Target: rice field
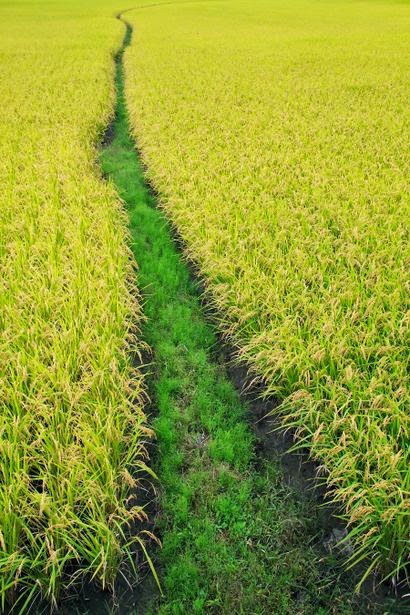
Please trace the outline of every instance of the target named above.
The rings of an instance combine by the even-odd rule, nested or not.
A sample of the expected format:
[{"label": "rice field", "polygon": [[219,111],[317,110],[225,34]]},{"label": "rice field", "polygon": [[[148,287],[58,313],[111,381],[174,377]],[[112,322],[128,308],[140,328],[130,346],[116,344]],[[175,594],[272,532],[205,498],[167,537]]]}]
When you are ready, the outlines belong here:
[{"label": "rice field", "polygon": [[[408,576],[410,513],[408,345],[409,305],[409,122],[410,12],[408,2],[389,0],[258,0],[136,1],[132,7],[115,0],[18,0],[0,3],[0,532],[0,611],[21,615],[40,606],[59,612],[62,597],[80,594],[90,581],[115,596],[116,581],[130,573],[139,582],[141,560],[153,574],[153,587],[147,612],[170,613],[244,612],[313,615],[348,615],[369,611],[332,553],[324,553],[310,503],[285,483],[279,460],[260,458],[246,400],[239,398],[221,358],[215,328],[204,316],[211,306],[217,325],[272,403],[272,411],[295,436],[295,446],[310,451],[350,533],[346,539],[347,567],[359,564],[359,580],[403,582]],[[155,482],[155,522],[164,546],[157,573],[150,557],[155,538],[146,526],[146,480]],[[183,256],[194,262],[204,283],[207,309],[203,308]],[[153,435],[147,409],[154,413],[157,438],[155,476],[145,447]],[[154,357],[144,381],[140,367],[149,340]],[[133,29],[132,44],[123,23],[116,18],[122,12]],[[172,235],[171,225],[184,243],[182,259]],[[147,188],[133,142],[156,197]]]},{"label": "rice field", "polygon": [[408,334],[409,108],[410,12],[407,2],[320,2],[313,0],[230,0],[168,4],[126,14],[135,29],[134,43],[125,56],[126,93],[133,129],[151,183],[159,194],[163,208],[185,243],[186,253],[199,267],[223,331],[237,346],[239,359],[246,361],[257,379],[264,381],[266,393],[278,399],[283,423],[294,430],[299,446],[308,447],[319,462],[333,499],[341,505],[354,549],[350,564],[366,559],[365,577],[374,571],[397,580],[409,558],[409,441]]},{"label": "rice field", "polygon": [[138,350],[135,335],[140,318],[124,214],[115,190],[103,181],[96,163],[96,145],[111,116],[114,102],[114,69],[112,55],[122,42],[123,26],[112,17],[113,5],[73,0],[69,2],[17,2],[0,4],[0,240],[0,420],[0,611],[13,604],[15,613],[23,613],[39,593],[54,604],[64,587],[93,577],[103,588],[112,585],[120,563],[132,548],[126,535],[129,523],[145,516],[133,489],[145,458],[144,445],[147,430],[142,409],[142,381],[132,364],[130,349]]}]

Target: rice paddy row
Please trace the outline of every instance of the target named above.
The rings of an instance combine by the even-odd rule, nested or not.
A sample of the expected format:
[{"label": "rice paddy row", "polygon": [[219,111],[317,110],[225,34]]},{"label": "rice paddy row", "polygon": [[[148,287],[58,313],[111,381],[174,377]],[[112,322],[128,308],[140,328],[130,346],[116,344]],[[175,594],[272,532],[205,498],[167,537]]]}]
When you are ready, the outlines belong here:
[{"label": "rice paddy row", "polygon": [[396,579],[405,571],[409,555],[409,474],[408,301],[408,271],[409,167],[408,152],[409,128],[407,115],[410,17],[409,5],[401,2],[319,2],[315,0],[230,0],[219,2],[176,3],[128,13],[128,18],[136,27],[135,42],[125,55],[126,94],[133,128],[150,180],[159,194],[163,207],[186,243],[188,256],[197,263],[220,316],[221,329],[238,345],[238,355],[266,385],[266,393],[278,397],[284,423],[294,429],[300,444],[307,445],[323,465],[328,486],[335,500],[343,505],[354,549],[351,564],[367,558],[366,576],[374,572]]},{"label": "rice paddy row", "polygon": [[133,547],[126,536],[128,524],[145,516],[132,490],[145,459],[144,442],[148,437],[141,405],[141,379],[131,364],[131,351],[136,348],[135,329],[140,320],[131,255],[129,250],[125,217],[115,190],[102,180],[96,162],[96,145],[111,115],[115,96],[112,54],[121,44],[124,29],[112,16],[113,4],[89,1],[27,3],[18,1],[0,5],[0,69],[1,73],[0,162],[0,536],[0,610],[12,606],[14,613],[23,613],[39,593],[54,605],[64,587],[92,577],[105,588],[113,582],[120,563]]}]

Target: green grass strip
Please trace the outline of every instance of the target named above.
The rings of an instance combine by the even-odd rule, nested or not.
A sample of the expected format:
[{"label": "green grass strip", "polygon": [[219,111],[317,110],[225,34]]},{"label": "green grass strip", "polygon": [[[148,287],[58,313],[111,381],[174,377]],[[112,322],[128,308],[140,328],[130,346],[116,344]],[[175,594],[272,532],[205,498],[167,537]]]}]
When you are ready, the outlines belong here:
[{"label": "green grass strip", "polygon": [[[218,344],[214,329],[205,319],[197,287],[172,238],[172,230],[144,181],[144,174],[131,137],[124,95],[123,70],[120,56],[116,77],[118,99],[112,141],[101,154],[102,171],[115,184],[128,209],[133,250],[138,266],[138,283],[143,295],[146,321],[141,334],[153,350],[155,364],[147,381],[157,414],[153,421],[158,443],[153,466],[160,479],[160,510],[156,531],[163,541],[163,548],[157,555],[156,565],[164,590],[164,597],[153,596],[149,612],[176,615],[190,613],[298,614],[310,615],[361,613],[364,601],[358,602],[340,571],[340,564],[319,552],[311,544],[318,529],[317,508],[305,497],[298,497],[284,484],[279,462],[274,460],[255,462],[254,439],[245,404],[241,400],[228,378],[223,363],[218,356]],[[125,44],[131,42],[129,29]],[[383,612],[391,612],[385,604]]]}]

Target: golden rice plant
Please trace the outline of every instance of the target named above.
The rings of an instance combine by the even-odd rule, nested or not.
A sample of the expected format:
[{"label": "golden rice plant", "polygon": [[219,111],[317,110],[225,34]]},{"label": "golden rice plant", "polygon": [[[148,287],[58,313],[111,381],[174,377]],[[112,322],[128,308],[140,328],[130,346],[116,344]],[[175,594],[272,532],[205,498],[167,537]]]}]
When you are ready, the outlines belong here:
[{"label": "golden rice plant", "polygon": [[335,500],[342,505],[355,549],[351,564],[367,558],[365,576],[375,570],[393,578],[405,569],[409,555],[409,472],[408,303],[409,137],[408,106],[410,91],[407,77],[410,57],[410,6],[401,2],[320,2],[316,0],[229,0],[222,2],[175,3],[126,14],[135,26],[134,41],[125,58],[127,97],[134,131],[151,181],[160,194],[164,208],[184,240],[188,255],[198,264],[220,316],[222,328],[238,345],[238,354],[266,384],[266,393],[280,399],[284,423],[294,427],[300,441],[327,467],[327,481]]},{"label": "golden rice plant", "polygon": [[89,576],[105,587],[112,584],[121,561],[131,548],[126,527],[145,516],[134,488],[145,459],[144,441],[148,435],[141,407],[141,378],[132,365],[130,351],[136,348],[135,328],[140,318],[124,216],[115,190],[101,179],[96,162],[96,146],[113,110],[114,82],[113,52],[119,47],[125,30],[113,15],[115,3],[88,0],[17,2],[0,5],[0,442],[0,610],[10,605],[21,614],[39,592],[54,603],[63,587]]}]

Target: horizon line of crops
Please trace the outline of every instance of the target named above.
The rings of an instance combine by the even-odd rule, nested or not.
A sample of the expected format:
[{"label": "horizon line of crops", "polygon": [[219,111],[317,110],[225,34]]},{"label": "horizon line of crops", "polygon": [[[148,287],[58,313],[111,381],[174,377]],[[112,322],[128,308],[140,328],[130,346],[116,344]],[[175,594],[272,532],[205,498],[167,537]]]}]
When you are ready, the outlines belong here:
[{"label": "horizon line of crops", "polygon": [[150,435],[142,409],[143,393],[140,373],[132,365],[132,353],[139,351],[136,328],[141,318],[125,216],[116,191],[102,180],[96,161],[96,146],[112,114],[115,96],[113,54],[120,48],[124,28],[113,16],[114,1],[76,0],[62,4],[53,0],[29,4],[18,1],[0,7],[1,138],[0,147],[0,418],[0,609],[23,613],[39,595],[55,606],[61,590],[91,578],[106,588],[112,584],[122,561],[128,557],[139,534],[128,537],[128,525],[146,517],[135,490],[140,472],[145,470],[146,452],[144,444]]},{"label": "horizon line of crops", "polygon": [[330,5],[312,0],[235,1],[165,5],[126,15],[137,26],[134,44],[125,55],[126,93],[134,134],[146,165],[148,179],[159,193],[162,205],[184,240],[188,256],[198,264],[219,314],[221,329],[238,345],[238,354],[266,384],[266,394],[278,397],[284,422],[296,430],[299,444],[307,445],[324,466],[329,489],[343,509],[355,550],[350,564],[368,557],[365,576],[374,572],[396,579],[405,572],[409,556],[409,473],[408,302],[408,159],[406,155],[409,132],[405,112],[410,93],[404,77],[409,55],[410,12],[404,3],[336,2]]}]

